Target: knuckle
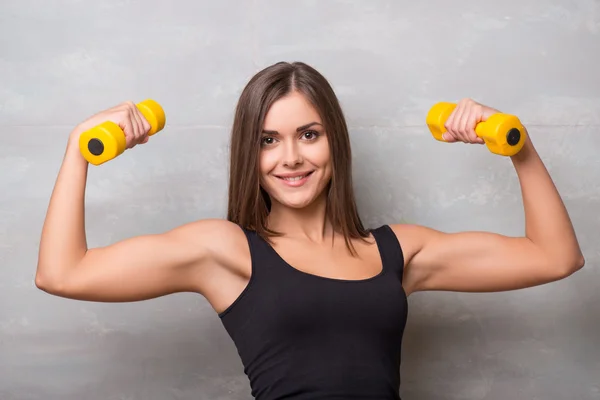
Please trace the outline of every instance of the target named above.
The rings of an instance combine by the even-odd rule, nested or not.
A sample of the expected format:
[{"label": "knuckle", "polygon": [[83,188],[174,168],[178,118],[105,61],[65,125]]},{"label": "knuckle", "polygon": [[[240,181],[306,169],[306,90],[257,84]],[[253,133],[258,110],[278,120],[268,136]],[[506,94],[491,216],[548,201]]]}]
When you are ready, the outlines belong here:
[{"label": "knuckle", "polygon": [[120,110],[119,114],[122,119],[129,120],[130,113],[129,112],[127,108],[124,108]]}]

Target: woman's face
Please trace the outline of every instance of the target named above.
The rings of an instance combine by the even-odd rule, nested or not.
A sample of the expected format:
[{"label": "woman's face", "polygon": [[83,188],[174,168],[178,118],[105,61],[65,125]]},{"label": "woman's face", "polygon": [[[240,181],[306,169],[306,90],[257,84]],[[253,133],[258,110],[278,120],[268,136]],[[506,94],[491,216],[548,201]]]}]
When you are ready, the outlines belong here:
[{"label": "woman's face", "polygon": [[278,203],[284,206],[294,208],[302,208],[312,203],[323,191],[331,179],[332,169],[328,139],[318,112],[306,99],[303,95],[297,92],[293,92],[273,103],[266,116],[261,139],[260,162],[261,186],[270,195],[272,206]]}]

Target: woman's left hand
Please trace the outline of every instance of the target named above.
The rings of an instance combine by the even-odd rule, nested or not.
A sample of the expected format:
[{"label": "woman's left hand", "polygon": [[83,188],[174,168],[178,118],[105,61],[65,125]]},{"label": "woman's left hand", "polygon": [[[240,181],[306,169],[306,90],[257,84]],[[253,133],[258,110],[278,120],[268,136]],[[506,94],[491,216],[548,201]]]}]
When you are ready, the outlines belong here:
[{"label": "woman's left hand", "polygon": [[483,122],[493,114],[499,113],[499,111],[476,102],[467,98],[458,102],[456,107],[445,123],[445,127],[447,131],[443,134],[442,138],[447,142],[451,143],[456,142],[461,142],[473,144],[484,144],[483,139],[479,138],[475,132],[475,128],[479,122]]}]

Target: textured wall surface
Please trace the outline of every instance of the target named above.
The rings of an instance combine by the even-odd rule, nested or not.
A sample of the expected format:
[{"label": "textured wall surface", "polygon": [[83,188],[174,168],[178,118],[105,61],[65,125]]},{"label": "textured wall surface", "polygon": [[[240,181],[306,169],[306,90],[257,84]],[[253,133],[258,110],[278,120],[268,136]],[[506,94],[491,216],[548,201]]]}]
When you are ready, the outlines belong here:
[{"label": "textured wall surface", "polygon": [[168,127],[149,142],[102,166],[90,167],[86,201],[88,244],[93,248],[139,234],[164,231],[191,220],[225,216],[229,130],[237,96],[252,74],[273,62],[302,60],[316,67],[331,81],[344,107],[352,135],[356,189],[361,213],[367,226],[407,221],[450,231],[475,229],[522,235],[524,224],[518,180],[508,159],[491,155],[484,147],[442,144],[432,139],[424,124],[425,113],[433,103],[470,97],[522,118],[569,209],[588,264],[581,271],[563,281],[525,290],[491,294],[421,293],[411,296],[402,367],[402,395],[406,400],[473,399],[600,399],[600,157],[600,3],[596,0],[426,1],[207,1],[110,0],[100,1],[2,0],[0,10],[0,400],[79,400],[250,399],[249,386],[234,346],[207,302],[201,297],[184,293],[138,303],[106,304],[60,299],[36,289],[34,279],[41,226],[71,128],[89,115],[126,100],[158,99],[167,111]]}]

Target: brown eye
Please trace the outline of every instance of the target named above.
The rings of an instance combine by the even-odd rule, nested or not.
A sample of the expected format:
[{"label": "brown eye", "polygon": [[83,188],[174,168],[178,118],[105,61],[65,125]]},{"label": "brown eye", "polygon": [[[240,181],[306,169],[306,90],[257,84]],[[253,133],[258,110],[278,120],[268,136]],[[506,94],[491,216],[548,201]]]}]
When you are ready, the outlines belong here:
[{"label": "brown eye", "polygon": [[274,139],[275,138],[270,137],[266,136],[268,137],[263,137],[261,140],[261,145],[269,145],[273,143]]},{"label": "brown eye", "polygon": [[305,139],[312,140],[316,139],[319,135],[318,132],[317,132],[313,130],[309,130],[311,131],[306,131],[302,134]]}]

